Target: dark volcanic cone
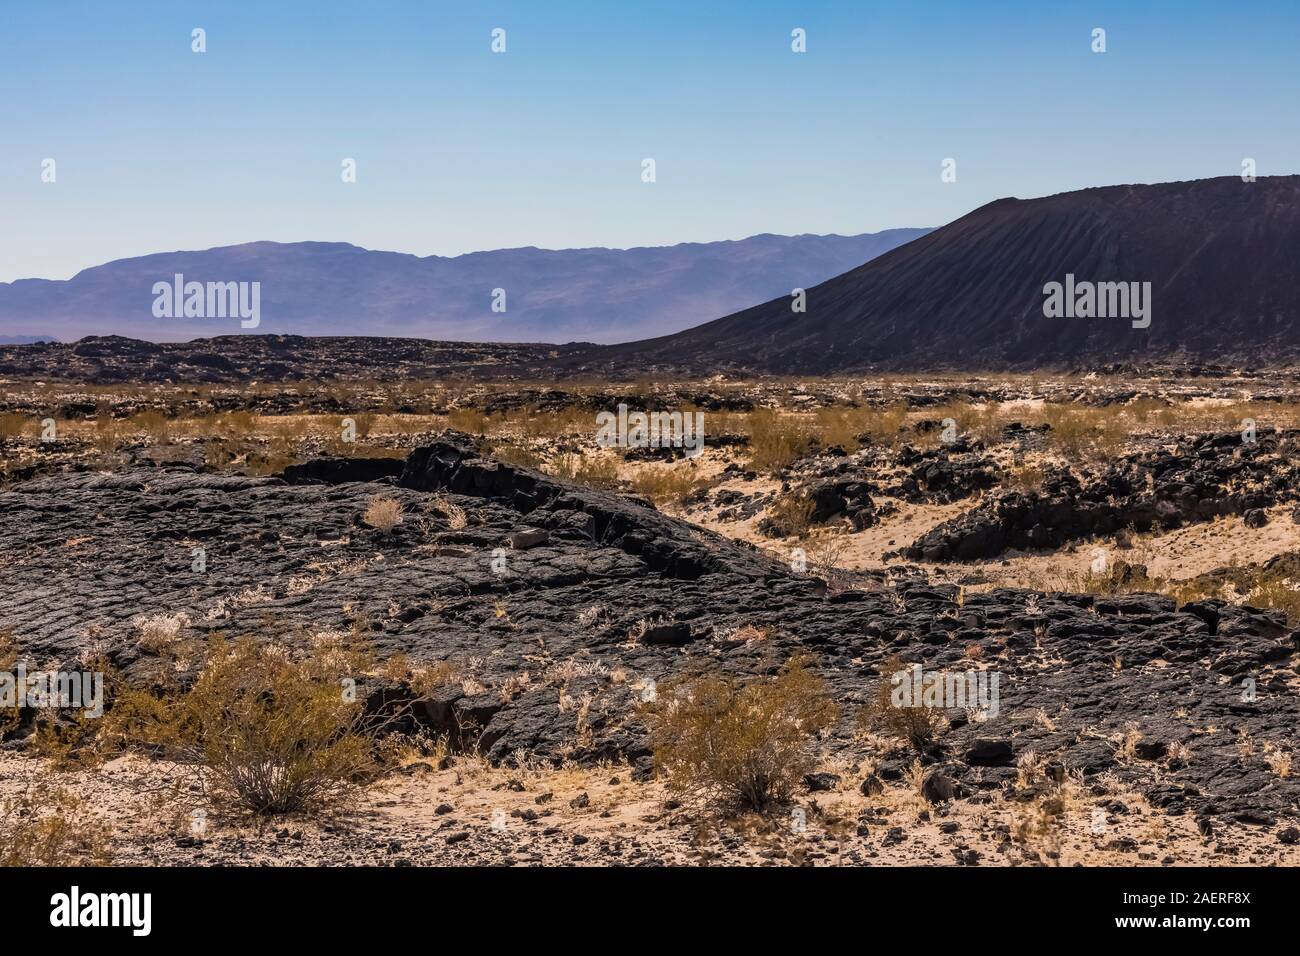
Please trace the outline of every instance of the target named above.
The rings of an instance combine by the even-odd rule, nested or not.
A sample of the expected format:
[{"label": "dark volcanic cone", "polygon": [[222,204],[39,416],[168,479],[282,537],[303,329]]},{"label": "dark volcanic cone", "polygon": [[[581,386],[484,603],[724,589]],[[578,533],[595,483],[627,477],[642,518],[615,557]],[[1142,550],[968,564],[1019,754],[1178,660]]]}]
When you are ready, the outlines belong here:
[{"label": "dark volcanic cone", "polygon": [[[993,202],[938,230],[807,291],[807,313],[794,313],[789,295],[678,334],[604,349],[584,358],[594,367],[665,366],[703,369],[743,368],[780,373],[814,373],[875,367],[893,369],[1065,368],[1114,361],[1218,360],[1255,366],[1293,361],[1300,350],[1300,175],[1244,181],[1235,177],[1175,183],[1094,188],[1030,200],[1006,199]],[[1150,282],[1153,305],[1151,327],[1137,330],[1127,318],[1046,318],[1043,311],[1045,283],[1063,282],[1068,273],[1090,282]]]}]

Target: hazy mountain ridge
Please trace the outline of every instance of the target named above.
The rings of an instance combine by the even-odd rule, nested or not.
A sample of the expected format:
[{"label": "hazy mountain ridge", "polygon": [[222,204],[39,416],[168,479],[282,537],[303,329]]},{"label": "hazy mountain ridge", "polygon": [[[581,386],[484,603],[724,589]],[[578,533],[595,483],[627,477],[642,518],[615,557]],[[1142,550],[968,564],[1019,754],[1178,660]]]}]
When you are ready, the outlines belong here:
[{"label": "hazy mountain ridge", "polygon": [[[625,249],[594,248],[551,250],[526,247],[442,257],[369,250],[345,243],[311,242],[289,243],[257,242],[198,251],[167,252],[113,261],[84,270],[69,280],[24,279],[0,285],[0,336],[9,339],[53,335],[69,341],[87,335],[118,335],[158,341],[178,341],[240,332],[238,320],[212,318],[155,318],[153,284],[182,273],[189,282],[261,282],[259,333],[400,336],[477,341],[623,341],[674,332],[788,291],[820,282],[926,233],[926,229],[897,229],[855,236],[759,235],[740,240]],[[492,312],[493,289],[505,289],[506,312]]]}]

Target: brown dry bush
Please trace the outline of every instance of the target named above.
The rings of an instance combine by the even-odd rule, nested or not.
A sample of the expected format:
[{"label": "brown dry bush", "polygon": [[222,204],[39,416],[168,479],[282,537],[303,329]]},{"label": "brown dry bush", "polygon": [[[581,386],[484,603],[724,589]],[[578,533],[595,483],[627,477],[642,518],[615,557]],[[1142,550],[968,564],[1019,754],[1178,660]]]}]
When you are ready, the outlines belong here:
[{"label": "brown dry bush", "polygon": [[62,787],[53,786],[48,781],[28,786],[21,794],[0,800],[0,867],[53,867],[106,866],[112,862],[111,846],[112,830],[106,822],[90,812],[85,801]]},{"label": "brown dry bush", "polygon": [[791,464],[809,451],[814,439],[813,425],[805,419],[796,415],[788,415],[771,409],[757,408],[749,416],[750,444],[749,449],[751,466],[758,470],[778,470]]},{"label": "brown dry bush", "polygon": [[902,430],[908,414],[908,406],[906,402],[901,402],[879,409],[869,409],[859,424],[860,436],[864,436],[874,443],[892,448],[898,445],[902,437]]},{"label": "brown dry bush", "polygon": [[0,440],[20,438],[27,432],[32,422],[31,416],[13,412],[0,413]]},{"label": "brown dry bush", "polygon": [[466,407],[451,409],[448,413],[448,423],[451,428],[472,435],[486,435],[492,430],[493,424],[490,416],[477,409]]},{"label": "brown dry bush", "polygon": [[546,474],[589,487],[611,490],[619,487],[617,462],[610,458],[602,457],[593,457],[582,454],[565,454],[559,456],[544,469]]},{"label": "brown dry bush", "polygon": [[135,414],[126,421],[124,430],[128,433],[144,433],[153,444],[166,444],[170,439],[171,431],[170,422],[162,412],[154,409],[146,409]]},{"label": "brown dry bush", "polygon": [[929,751],[946,728],[946,718],[940,709],[926,706],[897,707],[893,702],[891,679],[894,674],[907,671],[909,666],[896,655],[886,661],[880,668],[881,676],[876,685],[873,696],[859,711],[856,717],[859,731],[865,733],[881,733],[906,741],[918,754]]},{"label": "brown dry bush", "polygon": [[1292,626],[1300,626],[1300,580],[1295,580],[1283,569],[1249,565],[1231,568],[1224,578],[1205,576],[1182,581],[1160,582],[1159,591],[1176,599],[1180,604],[1209,598],[1239,601],[1254,607],[1281,611]]},{"label": "brown dry bush", "polygon": [[92,441],[96,451],[102,455],[110,454],[117,449],[122,440],[121,428],[107,411],[102,411],[97,414],[95,421],[95,430]]},{"label": "brown dry bush", "polygon": [[808,535],[802,543],[808,559],[808,567],[811,573],[821,578],[834,590],[842,589],[848,576],[842,567],[849,543],[845,536],[829,528],[821,528]]},{"label": "brown dry bush", "polygon": [[491,456],[508,464],[533,470],[541,470],[544,463],[543,457],[531,448],[523,444],[507,441],[501,441],[492,443],[490,451]]},{"label": "brown dry bush", "polygon": [[925,410],[925,419],[941,421],[952,418],[959,437],[980,441],[987,446],[997,443],[1001,438],[1004,420],[1001,410],[996,403],[991,402],[981,405],[977,405],[970,402],[952,402]]},{"label": "brown dry bush", "polygon": [[375,496],[370,500],[362,517],[363,523],[385,534],[389,534],[403,521],[403,507],[401,502],[391,497],[383,496]]},{"label": "brown dry bush", "polygon": [[1005,484],[1010,488],[1029,493],[1041,491],[1046,474],[1043,468],[1035,465],[1015,465],[1009,470]]},{"label": "brown dry bush", "polygon": [[1121,453],[1130,435],[1129,425],[1110,409],[1079,408],[1057,404],[1046,404],[1043,409],[1043,419],[1050,427],[1047,437],[1050,444],[1058,453],[1071,460],[1104,459],[1114,457]]},{"label": "brown dry bush", "polygon": [[[0,672],[11,672],[15,669],[19,656],[18,643],[10,630],[0,630]],[[11,709],[7,708],[0,709],[0,741],[20,724],[20,710],[16,707]]]},{"label": "brown dry bush", "polygon": [[648,467],[636,473],[630,480],[633,492],[647,497],[657,505],[670,504],[680,504],[693,493],[707,486],[708,482],[698,476],[692,465],[671,465],[663,467]]},{"label": "brown dry bush", "polygon": [[367,655],[347,648],[341,641],[319,643],[309,656],[295,661],[281,648],[245,638],[233,643],[217,636],[207,645],[200,674],[188,689],[157,693],[137,688],[120,688],[106,717],[106,732],[126,745],[141,745],[191,770],[215,811],[232,816],[323,812],[344,802],[379,769],[374,743],[381,729],[368,721],[350,683],[371,664]]},{"label": "brown dry bush", "polygon": [[666,774],[670,788],[687,796],[763,812],[789,799],[800,780],[814,767],[812,740],[838,719],[838,709],[825,682],[808,668],[806,659],[794,656],[775,677],[754,677],[742,682],[733,677],[702,675],[662,683],[654,701],[643,706],[643,717],[650,729],[656,769]]},{"label": "brown dry bush", "polygon": [[774,529],[787,537],[802,537],[809,532],[816,503],[804,494],[788,494],[775,500],[768,508],[768,516]]}]

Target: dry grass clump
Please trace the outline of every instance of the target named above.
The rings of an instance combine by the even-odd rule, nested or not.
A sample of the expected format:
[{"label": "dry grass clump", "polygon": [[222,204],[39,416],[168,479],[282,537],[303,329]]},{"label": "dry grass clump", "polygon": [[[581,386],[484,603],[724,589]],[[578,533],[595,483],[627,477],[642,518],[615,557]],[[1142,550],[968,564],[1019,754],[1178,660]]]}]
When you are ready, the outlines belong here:
[{"label": "dry grass clump", "polygon": [[860,438],[865,437],[875,444],[894,448],[900,443],[908,412],[907,402],[900,402],[883,408],[869,410],[868,414],[864,415],[859,423],[860,429]]},{"label": "dry grass clump", "polygon": [[1300,581],[1293,579],[1284,568],[1250,565],[1231,568],[1226,575],[1213,574],[1182,581],[1156,581],[1155,586],[1146,590],[1155,590],[1174,598],[1179,604],[1210,598],[1224,599],[1247,604],[1254,607],[1282,612],[1292,626],[1300,626]]},{"label": "dry grass clump", "polygon": [[750,435],[750,463],[753,468],[762,471],[774,471],[788,466],[809,451],[815,436],[813,425],[804,418],[765,408],[757,408],[749,415],[748,424]]},{"label": "dry grass clump", "polygon": [[618,488],[619,482],[617,462],[612,458],[602,456],[598,457],[581,454],[565,454],[559,456],[550,464],[544,468],[546,473],[556,477],[589,487],[610,490]]},{"label": "dry grass clump", "polygon": [[1082,593],[1106,596],[1133,593],[1161,593],[1168,587],[1163,579],[1149,575],[1145,564],[1133,563],[1123,560],[1108,561],[1104,571],[1091,570],[1071,577],[1072,590]]},{"label": "dry grass clump", "polygon": [[814,766],[811,744],[815,736],[835,723],[839,712],[824,681],[808,669],[807,660],[795,656],[773,677],[755,677],[743,682],[731,677],[700,676],[661,683],[655,700],[643,706],[643,716],[649,726],[657,769],[666,774],[670,788],[692,797],[763,812],[789,799],[798,783]]},{"label": "dry grass clump", "polygon": [[812,518],[815,508],[815,502],[804,494],[788,494],[779,497],[768,506],[767,516],[773,530],[783,537],[801,537],[809,533],[812,526]]},{"label": "dry grass clump", "polygon": [[1015,465],[1009,470],[1005,483],[1007,487],[1027,493],[1037,492],[1041,490],[1046,473],[1041,467],[1034,465]]},{"label": "dry grass clump", "polygon": [[158,695],[139,689],[121,688],[109,713],[108,732],[127,744],[139,743],[193,770],[205,796],[220,814],[257,816],[320,812],[338,805],[353,793],[356,785],[378,770],[374,749],[375,728],[368,725],[352,682],[368,664],[366,657],[335,642],[321,642],[306,659],[293,660],[282,648],[245,639],[232,643],[217,637],[207,647],[200,675],[189,689]]},{"label": "dry grass clump", "polygon": [[905,741],[918,753],[929,752],[948,725],[942,709],[924,706],[917,702],[912,706],[896,706],[892,698],[892,676],[898,673],[907,673],[908,666],[896,655],[885,662],[880,669],[881,676],[876,684],[873,696],[857,713],[856,718],[859,733],[868,734],[872,733],[883,734]]},{"label": "dry grass clump", "polygon": [[138,632],[137,644],[144,650],[154,653],[161,653],[175,647],[179,643],[183,631],[190,624],[188,616],[183,613],[169,614],[142,615],[132,620]]},{"label": "dry grass clump", "polygon": [[[0,630],[0,672],[13,672],[16,667],[19,657],[18,643],[9,629]],[[8,733],[17,727],[20,722],[20,715],[19,708],[6,709],[0,709],[0,741]]]},{"label": "dry grass clump", "polygon": [[808,571],[821,578],[833,589],[839,589],[844,583],[845,573],[842,568],[844,557],[848,549],[848,541],[844,536],[829,528],[821,528],[808,535],[802,543],[808,559]]},{"label": "dry grass clump", "polygon": [[952,402],[925,410],[925,418],[942,422],[947,419],[951,419],[955,425],[957,436],[979,441],[986,445],[993,445],[1001,439],[1004,420],[1001,410],[996,403],[976,404],[969,402]]},{"label": "dry grass clump", "polygon": [[1292,771],[1292,753],[1281,749],[1271,742],[1266,742],[1263,747],[1262,758],[1272,773],[1281,778],[1288,778]]},{"label": "dry grass clump", "polygon": [[489,448],[489,454],[493,457],[508,464],[537,471],[541,470],[545,462],[544,457],[529,445],[514,441],[494,441]]},{"label": "dry grass clump", "polygon": [[0,413],[0,440],[14,439],[23,437],[34,423],[33,419],[29,416],[13,412]]},{"label": "dry grass clump", "polygon": [[403,506],[399,501],[391,497],[383,496],[376,496],[371,499],[362,517],[363,522],[368,526],[377,530],[384,534],[389,534],[403,521]]},{"label": "dry grass clump", "polygon": [[430,500],[429,509],[437,511],[443,516],[451,530],[462,530],[468,526],[468,516],[466,510],[452,502],[443,494],[438,494]]},{"label": "dry grass clump", "polygon": [[111,846],[112,830],[107,823],[90,812],[85,801],[62,787],[52,785],[48,781],[28,787],[19,795],[0,800],[0,867],[55,867],[106,866],[112,862]]},{"label": "dry grass clump", "polygon": [[516,410],[503,416],[502,427],[517,432],[526,438],[549,439],[578,435],[594,434],[597,427],[594,413],[575,405],[569,405],[559,408],[547,409],[533,408]]},{"label": "dry grass clump", "polygon": [[92,443],[98,453],[102,455],[110,454],[118,448],[122,441],[122,429],[116,421],[105,411],[101,411],[96,416],[94,433],[92,439]]},{"label": "dry grass clump", "polygon": [[1300,624],[1300,584],[1279,572],[1260,569],[1243,582],[1244,586],[1236,585],[1245,596],[1245,601],[1255,607],[1278,610],[1284,613],[1291,624]]},{"label": "dry grass clump", "polygon": [[153,444],[164,444],[168,442],[171,436],[171,427],[168,418],[160,411],[153,409],[147,409],[136,413],[123,424],[123,431],[130,433],[143,433]]},{"label": "dry grass clump", "polygon": [[636,473],[630,480],[631,487],[634,493],[647,497],[657,505],[670,504],[680,504],[697,491],[707,486],[708,482],[697,475],[692,464],[648,467]]},{"label": "dry grass clump", "polygon": [[835,406],[817,409],[814,428],[822,447],[839,446],[849,453],[857,451],[865,442],[894,448],[900,441],[908,409],[906,403],[899,403],[883,408],[873,408],[868,406],[849,408]]},{"label": "dry grass clump", "polygon": [[448,413],[448,423],[450,428],[472,435],[485,436],[492,430],[493,424],[490,416],[477,409],[468,407],[452,408]]},{"label": "dry grass clump", "polygon": [[1112,409],[1090,408],[1047,403],[1043,408],[1043,419],[1050,427],[1047,437],[1050,444],[1058,453],[1071,460],[1101,460],[1118,456],[1131,436],[1131,429],[1128,423]]}]

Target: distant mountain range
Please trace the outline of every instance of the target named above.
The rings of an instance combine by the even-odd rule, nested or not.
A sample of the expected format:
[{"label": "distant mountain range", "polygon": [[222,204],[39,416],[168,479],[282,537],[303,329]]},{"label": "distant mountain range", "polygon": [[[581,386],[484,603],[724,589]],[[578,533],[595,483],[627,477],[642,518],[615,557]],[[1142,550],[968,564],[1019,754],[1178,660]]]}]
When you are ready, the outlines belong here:
[{"label": "distant mountain range", "polygon": [[[1014,369],[1055,368],[1143,360],[1214,360],[1248,367],[1295,362],[1300,355],[1300,176],[1276,176],[1245,183],[1239,176],[1160,184],[1092,188],[1030,200],[1000,199],[844,274],[807,290],[805,312],[794,311],[790,294],[671,336],[600,349],[572,358],[590,371],[659,366],[799,373],[870,369]],[[1100,283],[1139,283],[1127,290],[1151,293],[1147,317],[1086,317],[1084,284],[1093,286],[1093,313],[1103,294],[1113,308],[1123,292]],[[1072,291],[1070,312],[1049,317],[1043,310],[1050,282]]]},{"label": "distant mountain range", "polygon": [[[118,335],[154,341],[179,341],[241,332],[238,318],[155,317],[155,283],[172,283],[178,273],[188,282],[260,282],[260,323],[249,332],[325,336],[357,334],[471,341],[618,342],[675,332],[802,287],[814,285],[928,233],[926,229],[895,229],[857,236],[759,235],[741,240],[626,249],[544,250],[530,247],[472,253],[449,258],[367,250],[347,243],[302,242],[294,243],[255,242],[206,250],[162,253],[110,262],[81,272],[69,280],[26,279],[0,284],[0,342],[14,343],[53,338],[68,341],[87,335]],[[504,290],[504,312],[492,311],[496,289]]]}]

